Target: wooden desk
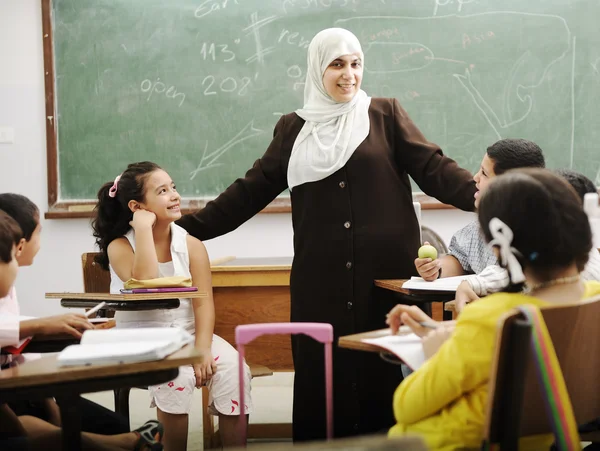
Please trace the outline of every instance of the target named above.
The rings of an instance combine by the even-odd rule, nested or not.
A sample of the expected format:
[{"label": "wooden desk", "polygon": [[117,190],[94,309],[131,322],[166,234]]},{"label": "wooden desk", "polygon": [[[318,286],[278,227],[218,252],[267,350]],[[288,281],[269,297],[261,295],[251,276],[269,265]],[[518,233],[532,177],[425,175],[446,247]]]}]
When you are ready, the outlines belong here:
[{"label": "wooden desk", "polygon": [[390,329],[388,328],[372,331],[338,337],[338,346],[343,348],[371,352],[387,352],[380,347],[369,343],[367,343],[360,341],[365,338],[377,338],[390,335]]},{"label": "wooden desk", "polygon": [[[61,306],[68,308],[92,308],[100,302],[105,301],[106,305],[102,310],[137,311],[163,309],[173,309],[179,307],[180,304],[179,297],[173,298],[179,294],[173,293],[122,294],[96,293],[75,293],[63,292],[61,293],[45,293],[46,298],[61,300]],[[193,298],[206,297],[206,293],[202,292],[187,292],[179,293],[180,297]]]},{"label": "wooden desk", "polygon": [[[231,343],[235,343],[234,330],[237,325],[268,322],[290,322],[290,292],[289,285],[292,257],[276,257],[274,258],[239,258],[211,267],[214,300],[216,316],[215,333]],[[276,335],[259,337],[246,347],[246,360],[264,365],[275,371],[294,371],[291,352],[291,342],[289,338]]]},{"label": "wooden desk", "polygon": [[406,289],[401,286],[408,280],[406,279],[384,279],[374,281],[375,286],[392,291],[399,294],[402,299],[415,303],[434,303],[434,308],[432,308],[432,317],[435,319],[439,319],[448,320],[452,319],[452,315],[445,310],[441,309],[438,303],[444,303],[454,299],[455,297],[455,292],[422,290]]},{"label": "wooden desk", "polygon": [[0,401],[5,402],[55,397],[60,408],[63,426],[63,449],[68,450],[76,450],[81,448],[80,423],[78,408],[80,394],[134,386],[159,384],[174,379],[178,374],[178,366],[201,362],[201,356],[193,346],[189,345],[163,360],[130,364],[63,367],[57,366],[57,356],[51,356],[19,365],[0,372]]},{"label": "wooden desk", "polygon": [[454,300],[447,302],[444,305],[444,311],[446,312],[450,312],[452,319],[457,319],[458,313],[456,310],[456,302],[457,301]]},{"label": "wooden desk", "polygon": [[311,442],[298,444],[288,443],[267,443],[261,444],[261,449],[269,451],[306,450],[328,450],[377,451],[409,451],[425,451],[428,449],[422,438],[415,436],[397,437],[389,438],[385,435],[374,435],[372,436],[362,436],[326,441]]},{"label": "wooden desk", "polygon": [[[235,346],[234,330],[237,325],[270,322],[290,322],[290,292],[289,285],[292,257],[276,257],[272,258],[238,258],[211,266],[213,291],[216,317],[214,332]],[[291,350],[291,341],[289,337],[274,335],[266,335],[256,339],[246,347],[246,358],[248,362],[263,364],[274,371],[294,371]],[[290,438],[292,434],[291,423],[272,423],[270,424],[249,424],[248,436],[254,438]]]}]

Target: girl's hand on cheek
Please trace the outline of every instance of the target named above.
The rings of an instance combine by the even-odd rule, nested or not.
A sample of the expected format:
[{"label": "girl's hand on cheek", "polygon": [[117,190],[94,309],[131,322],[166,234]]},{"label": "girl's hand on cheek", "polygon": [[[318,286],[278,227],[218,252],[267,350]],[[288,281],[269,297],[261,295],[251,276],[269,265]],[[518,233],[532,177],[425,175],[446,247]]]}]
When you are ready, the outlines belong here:
[{"label": "girl's hand on cheek", "polygon": [[139,230],[145,228],[149,228],[151,229],[154,225],[156,221],[156,216],[154,213],[147,210],[139,209],[134,212],[132,221],[130,221],[130,225],[135,229],[133,230]]}]

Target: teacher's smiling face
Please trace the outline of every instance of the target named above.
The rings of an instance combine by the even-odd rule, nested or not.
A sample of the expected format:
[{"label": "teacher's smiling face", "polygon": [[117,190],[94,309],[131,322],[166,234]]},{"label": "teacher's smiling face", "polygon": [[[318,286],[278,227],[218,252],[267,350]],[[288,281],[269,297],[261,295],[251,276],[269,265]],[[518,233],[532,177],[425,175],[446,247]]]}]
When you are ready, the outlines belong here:
[{"label": "teacher's smiling face", "polygon": [[333,100],[340,103],[350,102],[360,89],[363,72],[362,62],[358,53],[354,54],[344,55],[337,58],[330,63],[323,75],[323,84],[326,91]]}]

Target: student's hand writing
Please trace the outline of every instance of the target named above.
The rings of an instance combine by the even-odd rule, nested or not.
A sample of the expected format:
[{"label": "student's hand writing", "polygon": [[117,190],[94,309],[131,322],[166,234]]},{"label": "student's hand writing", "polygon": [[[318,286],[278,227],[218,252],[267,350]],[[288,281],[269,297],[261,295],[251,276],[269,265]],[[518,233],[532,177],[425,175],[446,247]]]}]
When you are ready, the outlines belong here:
[{"label": "student's hand writing", "polygon": [[203,357],[202,363],[197,364],[193,364],[196,380],[196,389],[206,384],[213,376],[217,370],[217,366],[212,354],[209,349],[205,350],[199,349],[199,350]]},{"label": "student's hand writing", "polygon": [[479,297],[473,290],[470,284],[466,281],[462,281],[459,285],[456,292],[455,305],[456,312],[459,313],[464,309],[465,305],[471,302],[479,299]]},{"label": "student's hand writing", "polygon": [[77,314],[71,313],[62,315],[36,319],[25,321],[22,323],[22,327],[27,325],[23,323],[31,323],[28,325],[32,330],[34,335],[53,335],[68,334],[80,339],[83,331],[94,328],[93,326],[83,314]]},{"label": "student's hand writing", "polygon": [[134,212],[132,221],[130,221],[130,224],[134,230],[139,230],[145,228],[149,228],[151,229],[154,225],[156,221],[156,214],[147,210],[139,209]]},{"label": "student's hand writing", "polygon": [[[417,271],[422,278],[426,281],[432,281],[438,278],[441,267],[441,261],[438,259],[433,260],[430,258],[416,258],[414,262]],[[424,245],[430,244],[426,241]]]},{"label": "student's hand writing", "polygon": [[423,350],[426,357],[428,360],[430,358],[437,352],[444,342],[448,340],[452,334],[454,330],[453,326],[448,326],[440,325],[438,328],[431,330],[424,336],[422,340],[423,344]]},{"label": "student's hand writing", "polygon": [[438,323],[434,321],[418,307],[398,304],[387,314],[386,323],[390,326],[392,334],[396,334],[402,324],[408,325],[416,335],[423,337],[431,330],[420,325],[419,322]]}]

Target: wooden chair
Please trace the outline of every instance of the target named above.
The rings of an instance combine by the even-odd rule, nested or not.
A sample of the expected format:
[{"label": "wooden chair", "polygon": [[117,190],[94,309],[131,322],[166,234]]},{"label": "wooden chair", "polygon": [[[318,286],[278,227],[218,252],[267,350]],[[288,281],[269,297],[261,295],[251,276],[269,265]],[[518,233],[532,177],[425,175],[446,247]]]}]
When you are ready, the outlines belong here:
[{"label": "wooden chair", "polygon": [[[496,347],[496,356],[493,363],[489,389],[488,409],[485,430],[485,437],[489,443],[499,443],[501,449],[518,449],[519,437],[552,433],[536,372],[529,343],[531,328],[519,313],[512,313],[506,317],[500,327]],[[600,296],[576,305],[546,307],[541,310],[555,348],[562,371],[578,426],[600,418],[600,391],[597,386],[600,376]],[[600,441],[599,435],[595,432],[586,435],[580,434],[582,441]]]},{"label": "wooden chair", "polygon": [[[82,256],[82,265],[84,285],[84,292],[90,292],[101,293],[110,291],[110,273],[102,268],[94,259],[99,253],[84,253]],[[203,423],[203,433],[204,449],[213,448],[220,445],[220,435],[215,430],[214,417],[208,413],[208,388],[203,386],[202,391],[203,409],[202,413]],[[130,388],[115,390],[115,411],[129,419],[129,396]],[[273,375],[273,372],[267,367],[260,365],[248,363],[253,378]]]},{"label": "wooden chair", "polygon": [[440,255],[444,255],[448,253],[448,248],[446,244],[439,234],[430,228],[424,225],[421,225],[421,230],[422,242],[428,241],[431,245],[437,249]]}]

